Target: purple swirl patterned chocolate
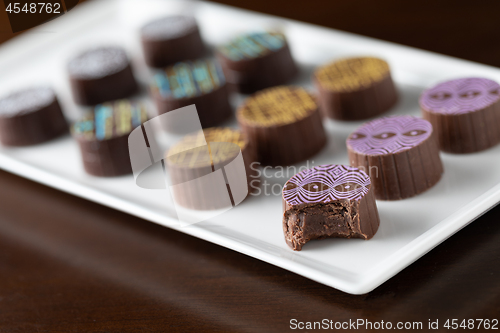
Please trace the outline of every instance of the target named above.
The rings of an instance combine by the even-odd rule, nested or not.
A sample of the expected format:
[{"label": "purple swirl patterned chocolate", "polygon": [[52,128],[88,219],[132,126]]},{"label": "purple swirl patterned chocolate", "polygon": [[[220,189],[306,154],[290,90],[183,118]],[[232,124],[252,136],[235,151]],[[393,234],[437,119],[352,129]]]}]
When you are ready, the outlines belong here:
[{"label": "purple swirl patterned chocolate", "polygon": [[397,200],[411,197],[428,189],[438,182],[443,171],[436,139],[432,125],[426,120],[410,116],[392,116],[376,119],[364,124],[348,137],[346,144],[351,165],[365,170],[370,174],[374,188],[376,198],[383,200]]},{"label": "purple swirl patterned chocolate", "polygon": [[321,165],[311,169],[305,170],[295,175],[285,184],[282,194],[284,212],[283,219],[283,229],[286,243],[294,250],[300,251],[303,245],[311,240],[335,237],[348,238],[358,238],[371,239],[377,231],[380,223],[374,195],[371,186],[370,177],[364,172],[354,167],[339,165]]},{"label": "purple swirl patterned chocolate", "polygon": [[483,78],[463,78],[440,83],[434,87],[423,92],[420,101],[421,106],[426,109],[436,113],[451,114],[461,114],[481,110],[499,101],[500,99],[500,86],[497,82]]},{"label": "purple swirl patterned chocolate", "polygon": [[462,78],[441,83],[423,92],[420,98],[420,105],[424,118],[430,121],[438,134],[440,148],[444,151],[454,153],[468,153],[483,150],[493,146],[500,142],[500,105],[500,86],[497,82],[484,78]]},{"label": "purple swirl patterned chocolate", "polygon": [[356,152],[368,155],[391,154],[413,148],[429,138],[432,132],[432,126],[428,121],[411,116],[393,116],[376,119],[365,124],[350,135],[347,141],[347,145]]}]

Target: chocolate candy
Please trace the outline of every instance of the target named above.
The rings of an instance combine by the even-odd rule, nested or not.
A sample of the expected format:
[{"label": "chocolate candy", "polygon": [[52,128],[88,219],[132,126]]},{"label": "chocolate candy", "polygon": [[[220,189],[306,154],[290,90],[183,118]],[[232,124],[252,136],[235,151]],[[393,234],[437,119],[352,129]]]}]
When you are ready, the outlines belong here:
[{"label": "chocolate candy", "polygon": [[153,21],[145,25],[141,30],[141,39],[146,63],[152,67],[165,67],[180,61],[193,60],[202,57],[206,50],[201,38],[197,24],[194,18],[183,16],[168,16]]},{"label": "chocolate candy", "polygon": [[[201,132],[186,136],[179,142],[170,148],[166,155],[166,164],[171,181],[175,202],[186,208],[201,210],[219,209],[231,204],[227,199],[227,191],[233,195],[232,191],[236,191],[226,174],[226,181],[221,178],[222,185],[227,184],[227,189],[223,186],[222,193],[217,193],[218,184],[214,183],[214,179],[202,178],[229,165],[237,157],[241,149],[248,188],[248,192],[258,187],[260,183],[256,169],[250,167],[255,160],[255,152],[251,144],[240,131],[229,128],[218,127],[206,129]],[[230,201],[234,201],[233,196]]]},{"label": "chocolate candy", "polygon": [[91,175],[103,177],[117,176],[127,174],[132,172],[128,143],[128,137],[132,130],[139,126],[147,120],[147,114],[145,109],[142,105],[126,100],[120,100],[110,103],[105,103],[96,106],[93,111],[88,112],[78,121],[71,128],[72,134],[77,141],[80,147],[82,159],[85,171]]},{"label": "chocolate candy", "polygon": [[282,33],[274,32],[256,32],[239,36],[218,48],[216,53],[226,76],[228,83],[234,86],[242,93],[249,94],[270,87],[284,84],[291,80],[298,72],[297,67],[293,59],[285,37]]},{"label": "chocolate candy", "polygon": [[371,239],[378,230],[380,221],[370,178],[365,172],[353,167],[341,165],[320,165],[311,169],[305,170],[295,175],[287,181],[282,191],[283,207],[283,229],[286,243],[294,250],[300,251],[305,243],[314,239],[321,239],[334,237]]},{"label": "chocolate candy", "polygon": [[68,126],[54,92],[51,88],[45,87],[35,87],[19,91],[0,99],[0,140],[4,146],[24,146],[36,144],[44,142],[60,136],[68,132]]},{"label": "chocolate candy", "polygon": [[396,102],[398,98],[396,89],[391,77],[389,66],[386,62],[380,59],[368,57],[362,57],[360,58],[348,58],[339,60],[325,66],[318,68],[313,75],[313,81],[319,93],[319,101],[323,114],[330,118],[340,120],[361,120],[376,116],[390,109]]},{"label": "chocolate candy", "polygon": [[438,135],[441,150],[452,153],[468,153],[480,151],[492,147],[500,142],[500,85],[492,80],[481,78],[462,78],[441,83],[423,92],[420,98],[420,105],[424,118],[431,122]]},{"label": "chocolate candy", "polygon": [[[199,60],[192,62],[181,62],[157,72],[154,77],[151,87],[151,92],[157,107],[158,115],[195,103],[201,124],[203,128],[212,127],[220,124],[232,116],[232,110],[229,103],[226,83],[224,75],[219,65],[213,60]],[[165,126],[167,131],[175,132],[176,128],[166,123]]]},{"label": "chocolate candy", "polygon": [[382,200],[397,200],[410,197],[425,191],[435,185],[439,180],[443,172],[443,167],[440,158],[436,135],[434,134],[432,125],[426,120],[410,116],[393,116],[376,119],[364,124],[348,137],[347,146],[350,164],[368,172],[371,178],[376,198]]},{"label": "chocolate candy", "polygon": [[133,94],[137,91],[138,87],[133,75],[131,67],[125,51],[119,47],[102,47],[89,50],[72,59],[68,64],[68,70],[71,88],[75,102],[82,105],[94,105],[108,101],[125,98]]},{"label": "chocolate candy", "polygon": [[326,137],[317,103],[311,94],[299,87],[280,86],[264,90],[248,98],[238,110],[237,117],[239,125],[251,142],[255,143],[259,160],[263,165],[278,166],[290,165],[305,160],[320,151],[326,145]]}]

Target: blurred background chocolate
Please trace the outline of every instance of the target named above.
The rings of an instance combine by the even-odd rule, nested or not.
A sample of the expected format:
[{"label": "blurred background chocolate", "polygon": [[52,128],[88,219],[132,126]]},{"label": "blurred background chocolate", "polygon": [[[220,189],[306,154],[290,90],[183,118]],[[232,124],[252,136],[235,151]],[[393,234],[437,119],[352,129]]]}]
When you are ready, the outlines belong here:
[{"label": "blurred background chocolate", "polygon": [[270,87],[288,83],[297,74],[298,70],[296,65],[292,57],[288,44],[284,35],[278,32],[255,32],[238,36],[227,43],[218,47],[216,51],[216,54],[226,75],[227,81],[241,93],[248,94]]},{"label": "blurred background chocolate", "polygon": [[232,162],[237,157],[241,150],[247,180],[245,185],[249,192],[259,187],[260,181],[257,169],[250,166],[256,160],[255,151],[252,145],[239,130],[229,128],[219,127],[206,129],[197,133],[186,136],[179,142],[170,148],[166,155],[166,164],[171,181],[175,202],[186,208],[201,210],[220,209],[232,204],[234,200],[233,195],[246,189],[234,188],[240,184],[230,182],[225,169],[223,177],[217,178],[214,172],[223,168]]},{"label": "blurred background chocolate", "polygon": [[201,57],[205,54],[206,49],[202,40],[198,26],[194,18],[186,16],[168,16],[154,20],[143,26],[140,33],[143,50],[146,63],[151,67],[165,67],[180,61],[193,60]]},{"label": "blurred background chocolate", "polygon": [[492,147],[500,142],[500,86],[497,82],[484,78],[462,78],[441,83],[423,92],[420,98],[420,105],[424,118],[431,122],[438,135],[441,150],[452,153],[470,153],[480,151]]},{"label": "blurred background chocolate", "polygon": [[54,91],[48,87],[33,87],[15,92],[0,99],[0,140],[3,145],[8,146],[24,146],[36,144],[44,142],[68,133],[68,125],[62,112]]},{"label": "blurred background chocolate", "polygon": [[440,158],[437,137],[431,124],[426,120],[410,116],[393,116],[376,119],[364,124],[352,133],[346,140],[350,164],[367,172],[371,177],[376,198],[382,200],[396,200],[408,198],[423,192],[435,185],[441,178],[443,171],[443,166]]},{"label": "blurred background chocolate", "polygon": [[69,61],[67,68],[68,70],[70,83],[74,99],[77,104],[86,105],[94,105],[108,101],[125,98],[133,94],[138,90],[138,86],[132,72],[130,62],[124,49],[120,47],[100,47],[83,52]]},{"label": "blurred background chocolate", "polygon": [[277,166],[290,165],[305,160],[319,152],[325,145],[327,140],[316,101],[312,95],[303,88],[290,86],[280,86],[271,88],[258,92],[247,99],[238,109],[237,118],[239,125],[243,132],[256,147],[259,161],[264,165]]},{"label": "blurred background chocolate", "polygon": [[370,118],[381,114],[393,107],[399,98],[391,76],[389,65],[383,60],[371,57],[361,57],[359,58],[347,58],[335,61],[317,69],[313,75],[313,81],[319,93],[319,101],[323,114],[330,118],[338,120],[360,120]]},{"label": "blurred background chocolate", "polygon": [[[202,127],[206,128],[219,125],[232,116],[233,112],[229,102],[229,97],[225,77],[219,65],[213,59],[204,59],[195,61],[181,62],[156,72],[151,85],[151,93],[157,108],[158,116],[165,113],[188,105],[195,104]],[[172,132],[176,132],[175,124],[164,123],[165,130]]]},{"label": "blurred background chocolate", "polygon": [[286,243],[294,250],[300,251],[304,245],[311,240],[335,237],[342,238],[356,238],[369,239],[373,237],[379,228],[380,220],[370,179],[366,173],[354,167],[339,165],[321,165],[300,172],[289,179],[283,188],[282,194],[283,208],[283,229]]},{"label": "blurred background chocolate", "polygon": [[117,176],[131,173],[132,169],[130,159],[128,143],[128,137],[130,133],[148,119],[146,109],[140,104],[127,100],[119,100],[98,105],[93,110],[88,112],[78,121],[72,126],[71,131],[73,136],[78,142],[85,171],[89,174],[94,176],[107,177]]}]

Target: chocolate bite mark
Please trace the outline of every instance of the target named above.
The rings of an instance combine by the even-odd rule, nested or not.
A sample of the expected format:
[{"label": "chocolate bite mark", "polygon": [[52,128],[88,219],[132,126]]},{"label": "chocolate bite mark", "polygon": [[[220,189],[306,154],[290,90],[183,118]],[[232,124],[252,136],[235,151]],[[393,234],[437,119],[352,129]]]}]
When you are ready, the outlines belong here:
[{"label": "chocolate bite mark", "polygon": [[284,187],[282,196],[284,213],[282,222],[285,240],[293,250],[301,250],[302,246],[310,240],[334,237],[370,239],[376,232],[379,225],[379,218],[369,177],[359,169],[341,165],[322,165],[301,172],[292,177]]},{"label": "chocolate bite mark", "polygon": [[332,237],[345,238],[366,238],[354,224],[353,222],[358,214],[357,207],[354,207],[345,202],[337,202],[324,204],[322,203],[311,204],[299,209],[294,209],[286,212],[284,218],[284,225],[285,239],[287,243],[293,250],[300,251],[303,245],[311,240],[318,239],[323,239]]}]

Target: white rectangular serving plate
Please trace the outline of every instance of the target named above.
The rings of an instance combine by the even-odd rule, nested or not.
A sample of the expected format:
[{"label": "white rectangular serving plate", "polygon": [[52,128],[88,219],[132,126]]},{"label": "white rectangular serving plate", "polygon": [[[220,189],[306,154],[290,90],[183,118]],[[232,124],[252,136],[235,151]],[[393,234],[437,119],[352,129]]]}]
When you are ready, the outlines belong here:
[{"label": "white rectangular serving plate", "polygon": [[[464,155],[441,154],[445,169],[443,177],[435,187],[413,198],[392,202],[377,201],[381,222],[379,232],[369,241],[354,239],[331,239],[310,242],[299,252],[292,251],[283,240],[280,188],[291,175],[266,178],[268,193],[273,187],[275,195],[250,196],[240,205],[207,221],[183,227],[175,220],[166,190],[148,190],[137,187],[132,176],[104,179],[87,176],[83,170],[77,144],[68,136],[51,142],[31,147],[11,149],[0,148],[0,168],[58,189],[203,239],[278,266],[329,286],[354,294],[361,294],[373,290],[499,202],[500,198],[500,146],[479,153]],[[176,13],[194,13],[200,25],[203,36],[209,44],[217,44],[240,32],[265,28],[280,28],[286,33],[294,55],[303,71],[296,83],[311,89],[310,78],[313,68],[336,58],[353,55],[374,55],[385,59],[389,62],[401,96],[399,104],[387,114],[406,114],[419,115],[418,96],[423,89],[442,80],[467,76],[481,76],[500,81],[499,69],[394,44],[298,22],[204,2],[124,0],[100,0],[79,5],[69,13],[5,43],[0,49],[0,95],[19,88],[46,82],[53,86],[68,117],[73,120],[80,110],[72,101],[65,71],[68,58],[89,46],[111,44],[124,46],[132,58],[136,76],[145,86],[151,74],[144,64],[138,38],[138,27],[151,18]],[[348,164],[345,139],[361,122],[340,123],[328,120],[325,124],[329,138],[328,146],[307,165]],[[242,100],[242,95],[234,98],[235,106]],[[267,170],[267,174],[275,174],[276,170]]]}]

